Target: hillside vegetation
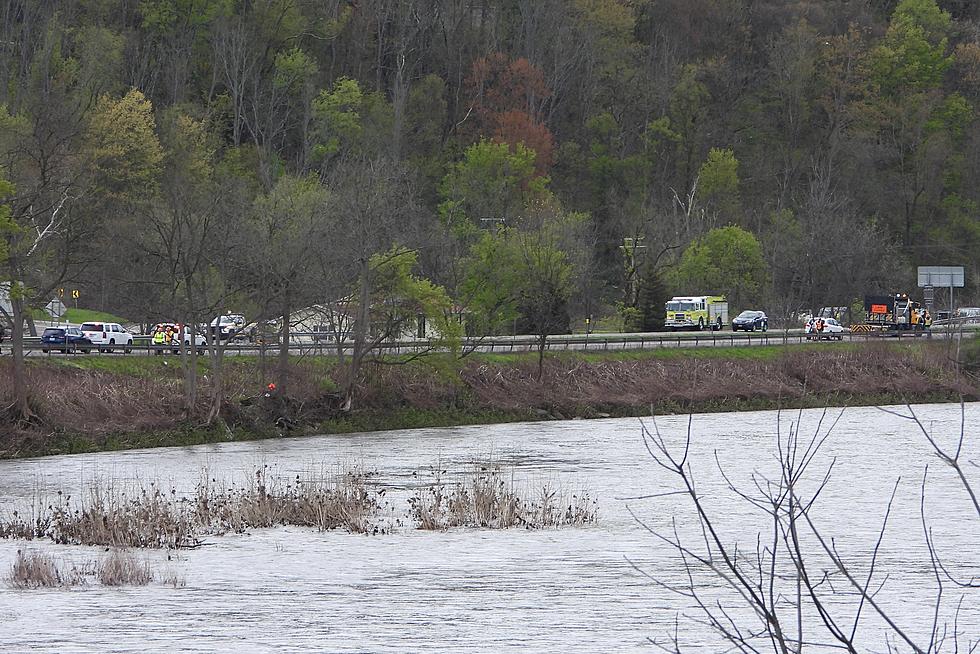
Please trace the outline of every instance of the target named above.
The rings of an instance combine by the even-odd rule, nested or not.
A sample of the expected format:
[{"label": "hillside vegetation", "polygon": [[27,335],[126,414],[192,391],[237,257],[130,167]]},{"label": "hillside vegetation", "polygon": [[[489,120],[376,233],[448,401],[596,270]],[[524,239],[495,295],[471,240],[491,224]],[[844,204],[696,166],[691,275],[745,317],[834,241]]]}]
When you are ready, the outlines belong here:
[{"label": "hillside vegetation", "polygon": [[[78,290],[84,306],[141,323],[209,324],[219,314],[246,314],[249,324],[281,325],[313,304],[322,312],[309,320],[354,343],[343,393],[349,407],[374,343],[386,336],[433,333],[451,350],[462,334],[557,334],[586,323],[647,332],[662,327],[664,300],[671,295],[726,294],[733,310],[764,308],[776,326],[823,306],[850,307],[867,293],[914,292],[916,265],[964,265],[968,273],[960,304],[980,301],[980,4],[963,0],[359,0],[47,0],[10,0],[0,12],[0,279],[9,290],[15,404],[4,416],[30,424],[33,394],[21,350],[23,319],[47,304],[60,287]],[[195,409],[200,368],[186,370],[184,406]],[[208,424],[220,417],[223,388],[204,409]],[[285,356],[274,377],[285,394],[291,383]],[[211,368],[211,383],[222,385],[220,364]]]}]

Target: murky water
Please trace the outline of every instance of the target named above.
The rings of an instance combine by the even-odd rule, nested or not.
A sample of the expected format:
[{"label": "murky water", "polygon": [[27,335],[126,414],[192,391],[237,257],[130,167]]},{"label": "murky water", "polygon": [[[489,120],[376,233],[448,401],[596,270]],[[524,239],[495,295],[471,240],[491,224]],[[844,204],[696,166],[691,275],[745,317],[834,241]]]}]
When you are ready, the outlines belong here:
[{"label": "murky water", "polygon": [[[491,531],[465,529],[434,533],[402,528],[381,537],[285,528],[210,538],[206,547],[177,554],[150,552],[155,568],[182,576],[187,586],[109,589],[94,585],[66,590],[0,590],[0,650],[17,652],[272,651],[380,652],[441,651],[609,652],[654,649],[647,640],[671,632],[676,618],[681,639],[699,651],[720,651],[689,600],[667,592],[639,573],[630,562],[666,582],[683,579],[677,555],[635,521],[629,508],[655,529],[678,527],[682,534],[695,534],[688,501],[675,495],[643,500],[624,499],[676,490],[676,480],[649,460],[635,418],[389,432],[61,457],[0,463],[0,511],[23,505],[37,493],[74,492],[93,479],[161,480],[182,490],[191,489],[205,469],[225,478],[242,478],[257,465],[269,465],[283,477],[344,461],[379,471],[375,482],[399,511],[407,511],[407,490],[420,483],[419,471],[437,465],[451,475],[489,457],[513,470],[516,481],[533,487],[549,482],[571,491],[587,488],[599,498],[600,523],[585,528]],[[924,545],[919,503],[923,469],[930,465],[925,510],[946,567],[957,575],[980,576],[980,523],[952,472],[931,455],[925,439],[906,421],[872,408],[846,409],[811,468],[815,484],[833,459],[835,468],[813,515],[853,565],[866,566],[892,487],[901,479],[878,566],[892,573],[878,598],[911,633],[923,636],[929,632],[935,583]],[[764,517],[729,492],[715,456],[735,483],[745,488],[753,471],[775,471],[776,412],[694,415],[690,455],[700,487],[725,537],[752,547]],[[18,548],[40,547],[74,561],[97,558],[102,550],[0,540],[0,572],[6,574]],[[954,443],[960,427],[960,407],[937,405],[916,408],[943,443]],[[966,406],[967,437],[962,458],[980,462],[980,403]],[[980,637],[980,596],[973,590],[960,608],[958,631]],[[869,618],[861,626],[867,651],[885,651],[879,624]],[[659,428],[680,445],[687,426],[687,417],[658,418]],[[718,579],[700,572],[696,582],[708,593],[725,594]],[[804,431],[817,429],[820,412],[803,413]],[[967,473],[980,489],[980,467],[967,466]],[[944,603],[943,616],[951,622],[954,606]],[[783,429],[799,415],[782,414]],[[961,591],[946,589],[951,602]],[[841,612],[853,598],[839,599]]]}]

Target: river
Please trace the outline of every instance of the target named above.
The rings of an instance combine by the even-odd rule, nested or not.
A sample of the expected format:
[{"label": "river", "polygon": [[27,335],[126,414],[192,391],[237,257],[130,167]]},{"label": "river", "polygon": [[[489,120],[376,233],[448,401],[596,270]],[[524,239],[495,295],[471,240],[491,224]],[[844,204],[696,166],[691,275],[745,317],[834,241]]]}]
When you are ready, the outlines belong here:
[{"label": "river", "polygon": [[[243,478],[258,466],[269,465],[275,474],[290,476],[323,466],[359,465],[379,473],[372,480],[397,512],[406,512],[408,490],[423,483],[433,465],[450,475],[466,473],[475,462],[492,459],[520,484],[536,487],[548,482],[574,492],[586,489],[598,499],[599,519],[595,525],[562,529],[424,532],[404,526],[374,537],[290,527],[208,538],[206,546],[177,553],[147,552],[155,568],[178,575],[186,585],[176,588],[159,583],[119,589],[90,585],[64,590],[0,590],[0,650],[15,652],[408,652],[604,652],[659,651],[648,642],[675,630],[692,651],[721,651],[690,600],[667,591],[639,571],[671,584],[684,579],[677,553],[648,532],[630,512],[658,531],[674,528],[696,546],[696,526],[686,497],[662,494],[678,489],[676,478],[654,464],[644,447],[638,419],[608,419],[431,429],[260,441],[0,462],[0,512],[22,507],[38,494],[77,493],[94,478],[113,479],[114,483],[159,481],[182,492],[191,489],[204,471],[225,478]],[[926,515],[945,566],[955,575],[980,576],[980,521],[951,469],[941,464],[912,423],[874,408],[821,411],[693,415],[689,458],[701,492],[724,539],[751,549],[766,523],[758,510],[731,494],[717,464],[739,488],[747,488],[753,471],[771,476],[776,469],[776,434],[800,418],[805,434],[839,420],[812,464],[810,478],[815,486],[832,460],[834,471],[813,509],[814,520],[835,542],[844,559],[865,571],[892,488],[899,482],[890,520],[878,557],[879,570],[891,574],[876,597],[901,625],[921,639],[930,631],[935,583],[924,542],[920,511],[920,485],[928,463]],[[955,627],[966,637],[980,635],[980,594],[948,587],[940,615],[952,631],[956,597],[966,592]],[[6,575],[19,548],[39,548],[76,562],[99,557],[102,549],[0,540],[0,573]],[[961,426],[959,405],[927,405],[915,409],[942,444],[954,445]],[[967,404],[963,460],[980,461],[980,404]],[[677,448],[683,445],[687,416],[658,417],[655,424]],[[860,624],[866,651],[886,651],[881,623],[869,617]],[[727,596],[717,577],[699,570],[694,579],[706,595]],[[843,614],[854,601],[845,593],[833,603]],[[965,472],[980,489],[980,468],[968,465]],[[830,570],[825,560],[813,569]]]}]

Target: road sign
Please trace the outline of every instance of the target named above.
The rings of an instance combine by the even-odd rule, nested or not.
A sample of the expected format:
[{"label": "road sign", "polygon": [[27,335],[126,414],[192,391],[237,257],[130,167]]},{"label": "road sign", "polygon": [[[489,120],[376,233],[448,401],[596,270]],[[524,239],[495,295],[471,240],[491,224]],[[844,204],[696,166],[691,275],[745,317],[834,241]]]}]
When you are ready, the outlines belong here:
[{"label": "road sign", "polygon": [[60,297],[64,297],[64,288],[59,288],[58,291],[58,296]]},{"label": "road sign", "polygon": [[955,308],[953,293],[953,288],[963,288],[965,280],[964,268],[960,266],[919,266],[918,271],[918,285],[923,288],[930,287],[940,287],[949,289],[949,310],[951,316]]},{"label": "road sign", "polygon": [[918,286],[921,287],[931,286],[935,287],[952,288],[950,287],[963,288],[965,279],[964,270],[963,266],[920,266],[918,269]]},{"label": "road sign", "polygon": [[60,298],[53,298],[46,306],[47,311],[55,320],[59,320],[64,315],[66,308]]},{"label": "road sign", "polygon": [[79,290],[75,289],[73,289],[71,293],[72,298],[77,300],[80,296]]}]

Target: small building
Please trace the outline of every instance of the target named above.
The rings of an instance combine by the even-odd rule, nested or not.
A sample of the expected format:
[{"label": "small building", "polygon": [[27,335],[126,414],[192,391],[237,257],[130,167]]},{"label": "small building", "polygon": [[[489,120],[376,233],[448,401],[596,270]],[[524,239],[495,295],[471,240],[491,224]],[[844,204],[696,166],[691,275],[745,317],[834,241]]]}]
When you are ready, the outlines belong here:
[{"label": "small building", "polygon": [[[306,338],[312,341],[340,342],[353,340],[358,310],[357,303],[350,297],[327,304],[318,304],[295,311],[290,316],[291,331],[301,339]],[[405,341],[437,338],[441,335],[429,322],[424,314],[414,312],[409,308],[394,303],[372,307],[370,332],[373,337],[383,333],[387,333],[386,341]],[[453,306],[453,315],[462,322],[465,312],[462,308]]]},{"label": "small building", "polygon": [[3,318],[5,321],[10,319],[13,314],[13,309],[10,298],[10,282],[0,282],[0,318]]}]

